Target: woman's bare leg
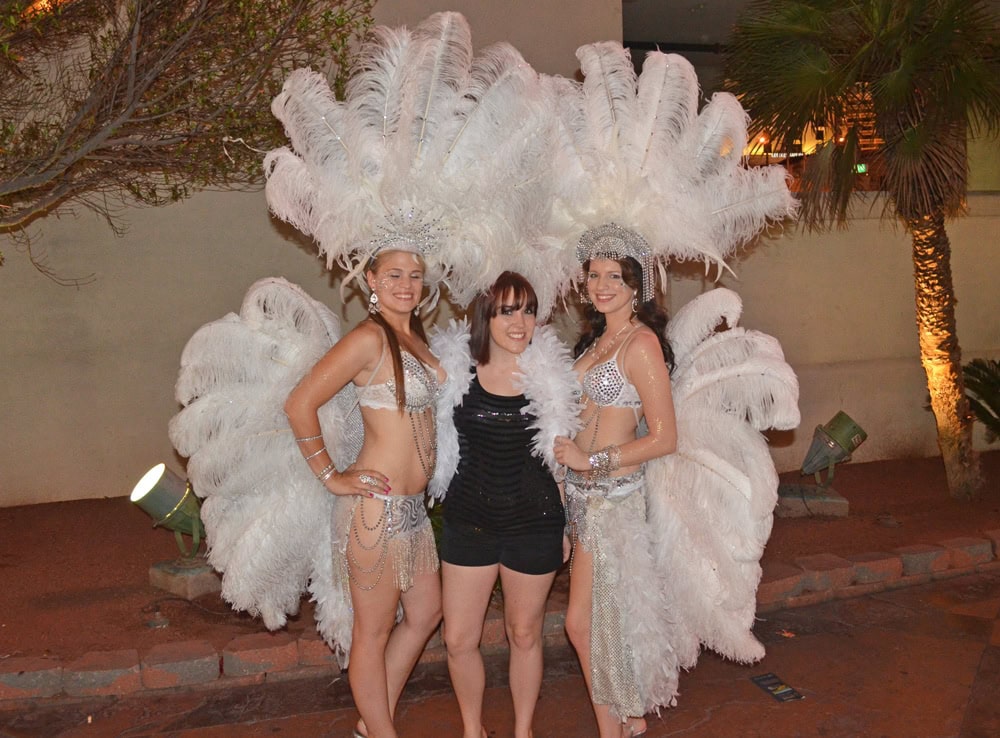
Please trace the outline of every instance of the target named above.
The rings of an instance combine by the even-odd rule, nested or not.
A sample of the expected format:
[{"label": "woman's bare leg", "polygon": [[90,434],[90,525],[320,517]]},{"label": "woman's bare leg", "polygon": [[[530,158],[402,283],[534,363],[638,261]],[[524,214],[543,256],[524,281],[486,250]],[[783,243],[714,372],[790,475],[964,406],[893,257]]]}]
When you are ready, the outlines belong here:
[{"label": "woman's bare leg", "polygon": [[[348,560],[352,573],[350,587],[354,611],[352,638],[348,676],[354,701],[363,721],[365,733],[369,738],[397,738],[393,725],[387,687],[386,648],[393,630],[400,591],[395,587],[391,561],[385,560],[380,564],[381,547],[368,551],[349,540],[348,549],[354,561]],[[370,535],[366,530],[362,539],[366,545],[371,545],[365,538]],[[373,572],[361,572],[359,568],[370,569],[376,567]]]},{"label": "woman's bare leg", "polygon": [[444,639],[447,650],[448,669],[463,720],[463,738],[480,738],[484,733],[482,717],[483,698],[485,687],[485,672],[480,646],[485,618],[490,599],[498,574],[499,565],[471,567],[442,563],[444,627]]},{"label": "woman's bare leg", "polygon": [[513,704],[515,721],[514,738],[531,738],[533,717],[541,686],[543,673],[543,650],[542,635],[546,601],[556,573],[533,575],[516,572],[501,566],[500,574],[503,591],[505,626],[510,648],[509,680]]},{"label": "woman's bare leg", "polygon": [[407,591],[402,593],[403,619],[396,625],[389,638],[385,655],[388,697],[390,714],[394,716],[398,701],[408,679],[431,637],[441,621],[441,585],[439,572],[434,571],[414,575],[413,584]]},{"label": "woman's bare leg", "polygon": [[609,706],[594,703],[591,679],[591,625],[593,578],[593,556],[577,543],[574,548],[570,581],[569,599],[567,608],[565,625],[568,636],[577,653],[595,714],[598,726],[600,738],[623,738],[623,724],[611,715]]},{"label": "woman's bare leg", "polygon": [[[396,738],[392,721],[398,701],[409,675],[441,617],[440,579],[436,571],[414,575],[412,586],[403,594],[396,588],[393,563],[380,544],[380,529],[371,531],[358,520],[361,505],[366,505],[367,520],[377,520],[381,511],[375,508],[383,502],[376,500],[363,500],[358,503],[348,545],[349,566],[352,573],[350,585],[354,609],[352,644],[348,674],[356,706],[361,716],[358,726],[360,732],[370,738]],[[396,625],[397,607],[402,600],[403,619]],[[364,545],[358,545],[358,536]]]}]

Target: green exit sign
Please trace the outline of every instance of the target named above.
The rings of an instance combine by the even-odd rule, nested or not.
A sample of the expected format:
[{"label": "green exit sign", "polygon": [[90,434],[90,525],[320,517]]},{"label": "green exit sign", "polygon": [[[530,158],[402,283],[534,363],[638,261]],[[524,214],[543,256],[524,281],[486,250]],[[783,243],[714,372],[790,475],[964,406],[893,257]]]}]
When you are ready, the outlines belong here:
[{"label": "green exit sign", "polygon": [[866,163],[859,163],[855,165],[855,172],[858,174],[868,174],[868,167]]}]

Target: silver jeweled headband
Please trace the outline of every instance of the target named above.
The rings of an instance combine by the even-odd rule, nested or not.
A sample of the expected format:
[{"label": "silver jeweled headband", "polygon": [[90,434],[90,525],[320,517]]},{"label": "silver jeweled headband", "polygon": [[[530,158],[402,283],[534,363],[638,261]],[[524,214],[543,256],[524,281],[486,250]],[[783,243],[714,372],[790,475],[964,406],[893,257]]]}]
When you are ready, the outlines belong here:
[{"label": "silver jeweled headband", "polygon": [[378,234],[370,240],[373,255],[383,250],[398,250],[414,252],[425,258],[437,248],[445,236],[445,229],[440,226],[440,219],[428,219],[420,210],[410,208],[385,215],[385,222],[375,226]]},{"label": "silver jeweled headband", "polygon": [[602,258],[618,260],[624,257],[631,257],[640,264],[642,271],[642,304],[652,300],[654,296],[653,258],[647,241],[638,233],[615,223],[607,223],[585,231],[579,240],[576,249],[577,257],[581,265],[589,259]]}]

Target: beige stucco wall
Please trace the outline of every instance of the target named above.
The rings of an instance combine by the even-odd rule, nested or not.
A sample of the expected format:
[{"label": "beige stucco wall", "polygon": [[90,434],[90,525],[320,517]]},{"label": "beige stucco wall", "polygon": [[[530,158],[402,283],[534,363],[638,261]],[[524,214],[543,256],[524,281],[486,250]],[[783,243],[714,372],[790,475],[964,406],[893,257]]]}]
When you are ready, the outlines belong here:
[{"label": "beige stucco wall", "polygon": [[[868,432],[868,439],[854,454],[855,461],[938,454],[933,414],[923,408],[929,400],[917,342],[911,253],[908,235],[892,221],[880,220],[882,202],[857,201],[848,229],[808,235],[793,228],[762,241],[731,263],[739,279],[726,276],[719,283],[738,291],[744,299],[743,325],[776,335],[799,377],[802,425],[796,432],[773,434],[772,450],[778,469],[795,469],[801,464],[816,425],[827,423],[838,410],[843,410]],[[996,257],[1000,227],[1000,195],[971,195],[968,216],[949,223],[958,331],[964,359],[1000,357],[1000,296],[995,285],[1000,272]],[[671,281],[671,304],[674,310],[698,292],[712,286],[703,279],[676,277]]]},{"label": "beige stucco wall", "polygon": [[595,41],[622,38],[622,0],[580,0],[574,3],[563,0],[506,0],[502,2],[485,2],[481,0],[381,0],[375,5],[374,18],[380,24],[412,26],[431,13],[451,10],[463,13],[469,20],[476,48],[500,41],[509,41],[518,48],[528,63],[541,72],[572,77],[578,68],[574,54],[579,45]]},{"label": "beige stucco wall", "polygon": [[[261,193],[203,193],[180,205],[127,212],[128,232],[120,239],[92,214],[40,220],[31,230],[50,268],[65,277],[93,274],[96,280],[78,289],[55,284],[34,268],[10,240],[0,240],[8,259],[0,274],[0,506],[127,494],[144,470],[162,460],[183,471],[166,435],[166,424],[178,408],[172,396],[182,347],[199,326],[237,309],[248,286],[261,276],[282,275],[329,304],[338,304],[338,291],[309,246],[268,217]],[[807,236],[788,231],[762,243],[733,263],[741,281],[722,280],[745,296],[745,325],[778,335],[801,379],[803,430],[775,436],[774,455],[780,469],[796,468],[809,444],[813,427],[843,408],[869,432],[869,441],[855,454],[858,460],[935,453],[933,420],[923,409],[923,376],[917,357],[909,248],[905,235],[863,212],[847,231]],[[529,60],[547,72],[573,74],[573,51],[579,43],[620,33],[620,4],[596,1],[575,4],[565,18],[545,3],[447,3],[469,13],[478,45],[501,37],[513,40]],[[995,233],[1000,233],[1000,196],[973,196],[968,217],[951,225],[960,335],[966,356],[1000,356]],[[668,298],[672,310],[712,283],[679,270],[670,282]],[[379,21],[414,23],[435,5],[382,2]],[[348,322],[356,320],[363,308],[356,298],[348,304]]]}]

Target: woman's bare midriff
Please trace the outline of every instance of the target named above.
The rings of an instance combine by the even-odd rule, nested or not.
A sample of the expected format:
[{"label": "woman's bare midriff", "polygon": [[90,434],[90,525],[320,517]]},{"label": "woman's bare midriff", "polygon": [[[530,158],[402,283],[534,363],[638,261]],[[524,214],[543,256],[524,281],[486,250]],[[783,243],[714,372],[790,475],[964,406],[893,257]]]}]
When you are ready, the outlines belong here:
[{"label": "woman's bare midriff", "polygon": [[[592,419],[574,440],[583,449],[590,454],[612,445],[621,446],[635,440],[637,425],[634,412],[630,407],[601,407],[596,437],[594,437],[594,422]],[[582,407],[581,417],[585,422],[592,417],[595,411],[595,404],[588,399]],[[612,476],[622,476],[637,470],[639,466],[621,466]]]},{"label": "woman's bare midriff", "polygon": [[420,457],[415,445],[409,414],[387,409],[362,408],[365,430],[365,443],[353,467],[359,469],[370,469],[381,472],[388,477],[391,495],[415,494],[425,490],[428,480],[421,465]]}]

